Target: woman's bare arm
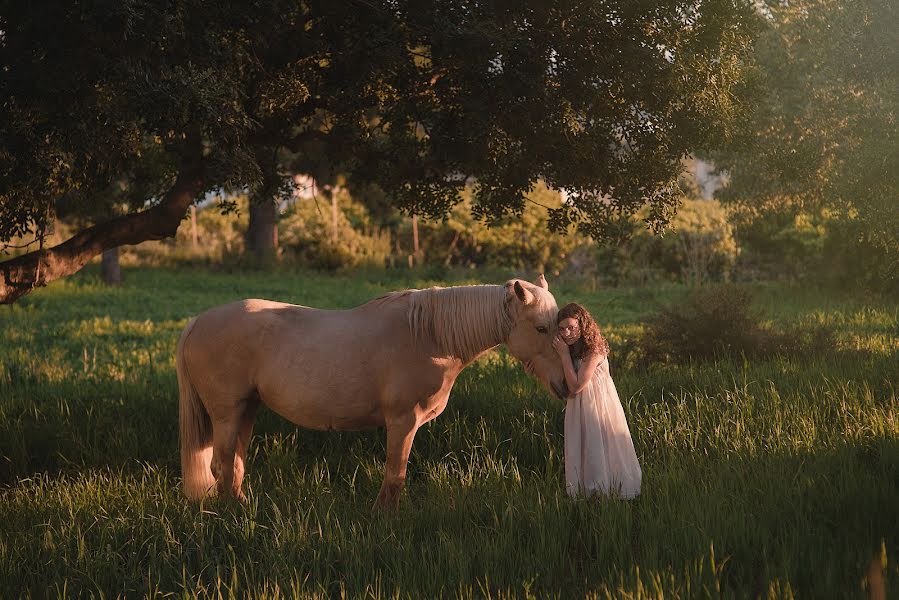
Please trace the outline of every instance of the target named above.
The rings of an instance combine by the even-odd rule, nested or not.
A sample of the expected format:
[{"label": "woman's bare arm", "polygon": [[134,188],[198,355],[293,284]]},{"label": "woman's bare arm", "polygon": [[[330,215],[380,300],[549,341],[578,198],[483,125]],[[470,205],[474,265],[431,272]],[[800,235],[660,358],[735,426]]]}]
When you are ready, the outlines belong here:
[{"label": "woman's bare arm", "polygon": [[573,387],[569,382],[569,395],[574,396],[581,392],[589,383],[596,369],[604,356],[598,353],[589,355],[582,360],[576,377],[576,381]]},{"label": "woman's bare arm", "polygon": [[569,397],[573,396],[583,390],[589,382],[596,368],[603,356],[602,354],[591,354],[584,358],[581,363],[580,369],[576,373],[570,354],[568,345],[558,337],[553,340],[553,346],[556,350],[561,360],[566,381],[569,391]]}]

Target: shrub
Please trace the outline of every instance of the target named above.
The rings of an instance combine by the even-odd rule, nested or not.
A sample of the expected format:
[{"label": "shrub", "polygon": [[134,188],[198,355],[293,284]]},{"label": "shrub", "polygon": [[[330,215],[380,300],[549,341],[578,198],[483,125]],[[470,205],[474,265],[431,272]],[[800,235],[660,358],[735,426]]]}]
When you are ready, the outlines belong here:
[{"label": "shrub", "polygon": [[765,342],[765,334],[759,324],[758,316],[752,313],[749,294],[740,287],[728,285],[717,285],[696,289],[685,301],[667,306],[648,321],[641,343],[643,358],[649,362],[680,362],[686,359],[708,359],[724,355],[757,354]]},{"label": "shrub", "polygon": [[373,266],[384,267],[391,254],[390,234],[371,224],[366,209],[353,200],[344,189],[336,191],[338,206],[335,232],[332,212],[328,200],[321,200],[317,203],[309,199],[299,200],[281,216],[278,226],[279,241],[283,255],[296,261],[301,265],[315,269],[332,271],[342,269]]},{"label": "shrub", "polygon": [[800,203],[785,198],[781,202],[749,207],[736,205],[731,212],[736,238],[742,250],[736,268],[742,279],[790,279],[803,278],[817,270],[827,235],[827,217],[824,213],[804,210]]},{"label": "shrub", "polygon": [[810,279],[844,288],[857,287],[888,293],[899,291],[899,238],[891,244],[872,236],[868,224],[852,214],[840,214],[831,210],[804,206],[799,201],[789,198],[777,198],[765,204],[752,206],[736,205],[732,212],[736,238],[742,250],[736,269],[742,279]]},{"label": "shrub", "polygon": [[655,235],[643,227],[638,215],[633,221],[633,231],[630,239],[616,248],[598,247],[596,257],[600,272],[615,282],[641,285],[650,281],[661,279],[676,280],[696,285],[714,281],[725,281],[729,279],[739,251],[726,210],[716,200],[684,200],[671,222],[671,228],[662,236]]},{"label": "shrub", "polygon": [[832,329],[817,321],[805,322],[779,330],[763,322],[760,316],[752,307],[752,298],[743,287],[731,285],[716,285],[696,289],[685,300],[665,307],[648,321],[636,348],[631,349],[631,361],[640,364],[678,363],[690,360],[705,360],[727,356],[765,357],[774,355],[798,357],[806,357],[834,351],[838,348],[838,342]]},{"label": "shrub", "polygon": [[174,238],[159,240],[149,240],[135,246],[125,246],[121,248],[120,260],[123,265],[174,265],[193,262],[232,262],[243,254],[245,247],[245,234],[248,224],[248,198],[244,195],[230,197],[229,201],[234,203],[233,209],[223,213],[221,203],[211,202],[196,210],[197,236],[197,246],[193,247],[192,230],[189,211],[181,223]]},{"label": "shrub", "polygon": [[[468,267],[479,266],[513,268],[521,271],[555,273],[575,268],[581,273],[593,265],[585,265],[579,250],[590,245],[589,240],[577,234],[563,236],[551,233],[548,228],[548,217],[544,206],[557,207],[563,202],[559,194],[540,184],[527,197],[521,215],[509,217],[500,222],[489,225],[474,218],[471,213],[473,202],[470,192],[464,193],[462,202],[454,208],[445,221],[420,222],[421,251],[425,262]],[[410,226],[407,219],[398,232],[401,239],[411,240]]]}]

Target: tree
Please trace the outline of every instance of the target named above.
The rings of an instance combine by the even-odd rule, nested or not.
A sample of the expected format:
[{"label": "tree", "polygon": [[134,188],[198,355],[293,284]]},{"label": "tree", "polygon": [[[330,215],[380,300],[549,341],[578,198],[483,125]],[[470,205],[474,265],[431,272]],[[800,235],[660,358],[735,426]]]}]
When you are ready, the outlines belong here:
[{"label": "tree", "polygon": [[43,248],[1,263],[0,300],[7,303],[58,277],[71,274],[104,249],[173,235],[193,200],[211,189],[256,189],[265,185],[272,153],[290,153],[289,166],[305,173],[324,163],[353,181],[379,184],[396,207],[424,218],[444,216],[458,202],[466,181],[476,184],[474,212],[487,221],[522,212],[525,194],[539,180],[568,192],[570,202],[551,214],[556,230],[573,224],[600,239],[615,233],[615,221],[646,205],[651,226],[662,227],[677,204],[676,180],[682,156],[727,135],[743,106],[739,96],[754,15],[741,0],[612,2],[606,0],[479,2],[419,0],[272,1],[260,3],[145,0],[4,2],[0,15],[0,241],[30,235],[40,237],[60,202],[89,209],[112,180],[127,181],[130,213],[87,228],[53,249]]},{"label": "tree", "polygon": [[251,253],[258,262],[267,262],[277,255],[278,245],[278,233],[277,229],[278,215],[278,203],[284,192],[282,183],[287,184],[290,180],[286,178],[279,177],[276,151],[271,151],[267,161],[260,161],[260,165],[265,165],[266,169],[261,182],[256,185],[249,204],[249,220],[245,238],[247,251]]},{"label": "tree", "polygon": [[[843,228],[832,236],[843,244],[841,255],[851,251],[863,260],[851,268],[862,271],[878,266],[878,278],[892,278],[892,285],[899,285],[899,207],[899,154],[896,150],[899,137],[899,36],[895,25],[899,17],[899,4],[885,0],[865,0],[849,3],[826,0],[803,0],[789,3],[771,2],[766,9],[765,25],[754,48],[758,87],[765,91],[750,117],[743,135],[738,135],[715,156],[716,163],[729,174],[729,184],[722,195],[723,199],[759,214],[783,209],[791,213],[802,211],[813,216],[824,214]],[[860,244],[868,249],[861,255],[856,250]]]}]

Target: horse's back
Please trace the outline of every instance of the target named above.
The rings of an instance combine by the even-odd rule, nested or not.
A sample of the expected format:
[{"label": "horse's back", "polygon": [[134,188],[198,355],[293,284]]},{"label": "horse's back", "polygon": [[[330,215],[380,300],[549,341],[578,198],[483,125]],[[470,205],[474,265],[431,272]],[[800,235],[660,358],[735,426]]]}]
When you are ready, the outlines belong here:
[{"label": "horse's back", "polygon": [[[331,311],[259,299],[248,299],[212,308],[196,317],[186,348],[191,371],[199,371],[202,380],[210,382],[210,390],[220,395],[226,392],[234,402],[255,392],[271,408],[297,424],[316,429],[359,429],[383,424],[383,403],[388,396],[396,396],[398,382],[432,367],[425,356],[416,356],[408,327],[407,302],[370,303],[348,310]],[[415,365],[418,358],[424,361],[420,368]]]}]

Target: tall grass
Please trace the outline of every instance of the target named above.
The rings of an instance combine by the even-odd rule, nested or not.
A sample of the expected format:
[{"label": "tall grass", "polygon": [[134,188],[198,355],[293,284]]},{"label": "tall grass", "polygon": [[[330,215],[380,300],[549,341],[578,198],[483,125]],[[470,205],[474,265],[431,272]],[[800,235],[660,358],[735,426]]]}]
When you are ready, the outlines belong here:
[{"label": "tall grass", "polygon": [[[899,379],[899,310],[894,303],[833,295],[817,296],[799,288],[757,286],[758,306],[773,323],[786,326],[825,320],[840,337],[840,349],[808,358],[778,357],[757,361],[730,359],[631,371],[611,362],[644,471],[643,495],[635,501],[571,500],[563,493],[563,406],[544,393],[504,352],[492,353],[462,373],[445,413],[417,433],[406,491],[398,515],[372,517],[369,510],[380,486],[385,448],[383,432],[329,433],[300,430],[266,410],[260,416],[249,462],[247,507],[212,500],[197,506],[184,501],[179,490],[173,345],[189,317],[210,306],[242,297],[266,297],[321,307],[350,307],[393,288],[447,283],[500,282],[505,276],[475,274],[449,281],[415,277],[352,276],[334,277],[286,272],[264,274],[129,270],[123,288],[105,289],[91,271],[31,295],[0,313],[0,571],[0,598],[95,596],[454,598],[862,597],[865,570],[884,545],[889,585],[899,586],[899,404],[894,383]],[[660,303],[686,296],[682,287],[595,289],[565,281],[553,290],[559,300],[587,303],[613,341],[633,337]]]}]

